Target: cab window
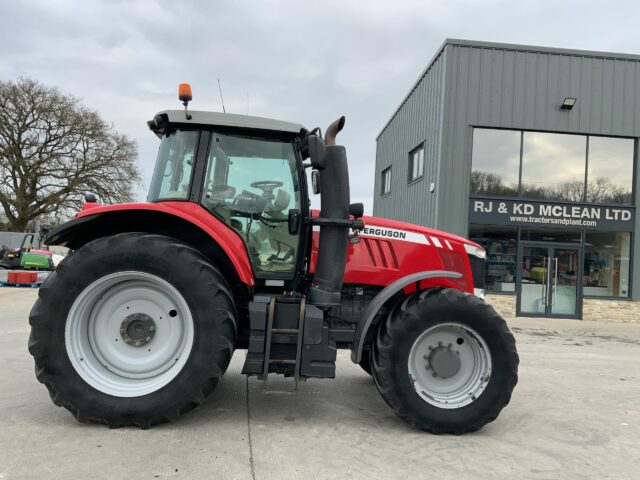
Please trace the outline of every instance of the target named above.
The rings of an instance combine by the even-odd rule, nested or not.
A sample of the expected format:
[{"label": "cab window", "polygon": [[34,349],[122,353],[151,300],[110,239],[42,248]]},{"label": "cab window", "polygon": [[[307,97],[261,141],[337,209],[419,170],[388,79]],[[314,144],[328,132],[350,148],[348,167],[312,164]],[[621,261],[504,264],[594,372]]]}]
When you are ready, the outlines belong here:
[{"label": "cab window", "polygon": [[256,277],[266,279],[292,279],[294,274],[298,247],[298,236],[288,234],[288,214],[291,209],[300,209],[300,192],[293,145],[288,141],[240,135],[221,134],[213,132],[211,139],[201,201],[204,206],[238,233],[243,239],[249,253]]},{"label": "cab window", "polygon": [[191,130],[178,130],[169,132],[162,138],[148,197],[148,201],[169,200],[188,200],[189,187],[192,171],[197,149],[200,132]]}]

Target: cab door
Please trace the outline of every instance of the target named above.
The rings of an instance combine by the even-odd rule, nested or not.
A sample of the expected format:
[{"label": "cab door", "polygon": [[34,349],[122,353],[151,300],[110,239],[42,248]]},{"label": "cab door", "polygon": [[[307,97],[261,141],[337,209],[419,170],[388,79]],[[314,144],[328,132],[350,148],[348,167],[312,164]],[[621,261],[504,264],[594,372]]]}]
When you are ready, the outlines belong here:
[{"label": "cab door", "polygon": [[215,132],[211,132],[200,202],[207,209],[224,222],[242,238],[252,263],[254,274],[257,279],[288,281],[294,279],[299,259],[302,227],[296,235],[289,232],[288,220],[291,210],[301,211],[301,184],[295,149],[290,139]]}]

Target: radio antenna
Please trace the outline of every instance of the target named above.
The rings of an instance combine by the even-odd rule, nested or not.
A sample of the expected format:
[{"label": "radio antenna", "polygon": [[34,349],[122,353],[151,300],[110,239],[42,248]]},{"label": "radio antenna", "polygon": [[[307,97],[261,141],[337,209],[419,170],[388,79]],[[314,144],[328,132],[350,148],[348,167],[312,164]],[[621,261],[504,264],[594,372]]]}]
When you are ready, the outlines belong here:
[{"label": "radio antenna", "polygon": [[223,110],[223,113],[227,113],[226,112],[224,104],[224,101],[222,92],[220,79],[218,77],[217,82],[218,80],[219,91],[221,98]]}]

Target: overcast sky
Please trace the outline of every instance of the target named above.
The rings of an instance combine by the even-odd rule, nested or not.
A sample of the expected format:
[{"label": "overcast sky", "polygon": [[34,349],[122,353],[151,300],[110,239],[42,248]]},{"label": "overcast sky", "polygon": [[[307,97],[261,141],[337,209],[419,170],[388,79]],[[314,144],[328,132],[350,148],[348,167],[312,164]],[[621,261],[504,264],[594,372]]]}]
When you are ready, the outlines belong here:
[{"label": "overcast sky", "polygon": [[188,81],[193,86],[193,110],[222,110],[216,79],[221,79],[227,112],[271,117],[324,128],[336,117],[344,113],[348,119],[342,139],[348,150],[353,201],[363,201],[371,212],[375,157],[375,137],[446,37],[640,54],[640,7],[637,1],[620,2],[570,1],[399,1],[271,1],[57,0],[20,1],[0,0],[0,80],[11,80],[24,75],[80,97],[87,106],[97,110],[120,131],[137,139],[145,184],[138,197],[145,198],[159,140],[147,130],[145,122],[161,109],[178,108],[177,84]]}]

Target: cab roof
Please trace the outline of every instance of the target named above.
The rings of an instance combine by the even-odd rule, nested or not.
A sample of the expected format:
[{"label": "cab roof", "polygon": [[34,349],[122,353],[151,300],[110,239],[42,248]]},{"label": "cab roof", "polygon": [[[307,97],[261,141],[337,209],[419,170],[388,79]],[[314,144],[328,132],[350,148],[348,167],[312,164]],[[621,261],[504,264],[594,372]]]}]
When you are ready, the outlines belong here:
[{"label": "cab roof", "polygon": [[[220,126],[227,127],[297,134],[305,128],[301,125],[289,122],[261,117],[227,113],[202,111],[189,111],[191,118],[187,120],[184,110],[166,110],[158,113],[155,118],[159,116],[164,116],[170,124],[195,125]],[[160,137],[164,132],[164,127],[158,127],[153,120],[148,122],[149,128]]]}]

